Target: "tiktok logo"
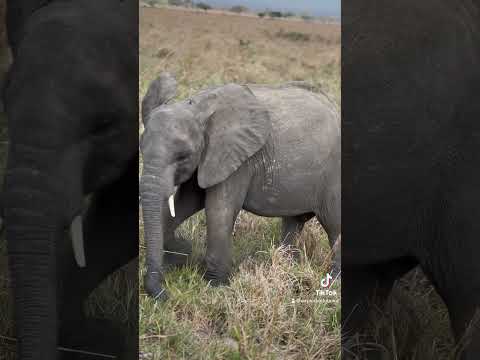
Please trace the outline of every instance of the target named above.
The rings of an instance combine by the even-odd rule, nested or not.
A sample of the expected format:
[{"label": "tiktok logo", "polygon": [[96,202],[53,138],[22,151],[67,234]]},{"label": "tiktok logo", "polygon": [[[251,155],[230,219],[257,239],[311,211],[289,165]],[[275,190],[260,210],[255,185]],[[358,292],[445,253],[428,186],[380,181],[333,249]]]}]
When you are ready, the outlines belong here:
[{"label": "tiktok logo", "polygon": [[329,288],[331,285],[333,281],[333,277],[328,273],[326,277],[321,280],[321,286],[324,288]]}]

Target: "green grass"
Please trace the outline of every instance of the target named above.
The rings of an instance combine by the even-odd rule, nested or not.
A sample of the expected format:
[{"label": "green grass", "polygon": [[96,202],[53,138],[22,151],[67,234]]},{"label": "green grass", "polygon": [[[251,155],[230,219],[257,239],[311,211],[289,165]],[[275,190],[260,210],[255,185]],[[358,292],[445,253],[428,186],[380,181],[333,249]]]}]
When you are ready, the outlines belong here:
[{"label": "green grass", "polygon": [[[323,303],[316,293],[316,289],[321,289],[320,282],[329,267],[330,257],[326,235],[315,222],[309,223],[302,237],[303,255],[300,262],[293,261],[284,248],[278,247],[279,237],[279,221],[261,218],[243,212],[236,228],[234,240],[234,265],[230,285],[215,288],[207,285],[197,264],[204,252],[205,226],[203,212],[195,216],[182,225],[179,231],[183,237],[194,243],[191,265],[167,273],[166,284],[170,297],[166,303],[158,303],[148,297],[142,289],[140,300],[140,328],[141,350],[144,359],[339,359],[340,318],[339,287],[333,303]],[[141,277],[145,271],[142,265]]]}]

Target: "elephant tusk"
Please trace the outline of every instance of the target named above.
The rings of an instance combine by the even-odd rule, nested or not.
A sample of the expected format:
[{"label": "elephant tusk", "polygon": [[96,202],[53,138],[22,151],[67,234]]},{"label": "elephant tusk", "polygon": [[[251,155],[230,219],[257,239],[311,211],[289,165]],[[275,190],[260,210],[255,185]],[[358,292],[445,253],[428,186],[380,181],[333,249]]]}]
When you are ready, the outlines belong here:
[{"label": "elephant tusk", "polygon": [[168,202],[170,213],[172,217],[175,217],[175,204],[174,202],[175,192],[169,197]]},{"label": "elephant tusk", "polygon": [[83,230],[83,220],[81,215],[77,215],[73,220],[71,227],[71,234],[72,244],[74,255],[76,261],[78,266],[82,268],[86,267],[86,263],[84,247]]}]

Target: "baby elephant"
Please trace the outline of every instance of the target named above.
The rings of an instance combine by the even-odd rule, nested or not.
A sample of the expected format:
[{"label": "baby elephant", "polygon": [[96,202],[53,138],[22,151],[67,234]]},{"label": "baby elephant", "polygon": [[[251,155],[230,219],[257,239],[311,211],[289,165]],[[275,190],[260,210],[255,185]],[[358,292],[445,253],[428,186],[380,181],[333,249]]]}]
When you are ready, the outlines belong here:
[{"label": "baby elephant", "polygon": [[[142,115],[145,128],[140,144],[143,155],[143,170],[140,186],[147,253],[147,272],[145,278],[145,288],[149,295],[158,298],[167,298],[163,287],[164,249],[176,250],[174,229],[195,212],[205,208],[207,224],[206,279],[215,284],[226,283],[231,265],[232,231],[238,212],[243,209],[258,215],[283,218],[283,244],[290,245],[305,223],[315,215],[327,233],[332,247],[341,233],[341,182],[340,117],[335,104],[324,95],[308,91],[302,82],[275,86],[230,84],[205,90],[186,100],[174,103],[169,102],[175,95],[177,82],[168,74],[163,74],[152,83],[142,103]],[[340,256],[337,252],[334,269],[338,273]]]}]

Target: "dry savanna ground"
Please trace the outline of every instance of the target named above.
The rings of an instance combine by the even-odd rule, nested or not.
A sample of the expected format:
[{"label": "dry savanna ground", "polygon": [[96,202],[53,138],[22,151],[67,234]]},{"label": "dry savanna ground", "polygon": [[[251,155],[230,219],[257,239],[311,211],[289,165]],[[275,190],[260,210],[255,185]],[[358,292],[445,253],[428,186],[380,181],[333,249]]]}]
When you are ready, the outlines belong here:
[{"label": "dry savanna ground", "polygon": [[140,26],[140,95],[144,94],[149,82],[159,73],[166,70],[175,74],[179,83],[179,97],[184,97],[203,87],[231,82],[244,83],[278,83],[286,81],[299,80],[307,81],[329,93],[339,102],[340,96],[340,26],[315,22],[262,19],[242,16],[214,14],[182,10],[142,8]]},{"label": "dry savanna ground", "polygon": [[[299,242],[303,252],[301,261],[296,263],[289,258],[284,249],[278,248],[280,228],[280,220],[261,218],[243,212],[238,219],[234,239],[234,268],[230,286],[211,288],[202,278],[195,265],[204,251],[205,221],[203,212],[191,218],[179,230],[182,236],[194,242],[193,264],[185,269],[170,271],[166,280],[171,297],[165,304],[154,303],[141,289],[140,304],[140,335],[142,358],[150,359],[339,359],[340,339],[340,319],[339,290],[331,303],[323,302],[315,293],[328,269],[330,252],[325,234],[317,222],[313,221],[307,225]],[[280,83],[295,80],[307,81],[339,102],[340,96],[340,26],[301,21],[271,20],[252,17],[169,9],[142,8],[141,12],[140,33],[140,97],[144,95],[150,81],[163,71],[168,71],[175,75],[179,84],[178,98],[184,98],[204,87],[232,82],[241,83]]]}]

